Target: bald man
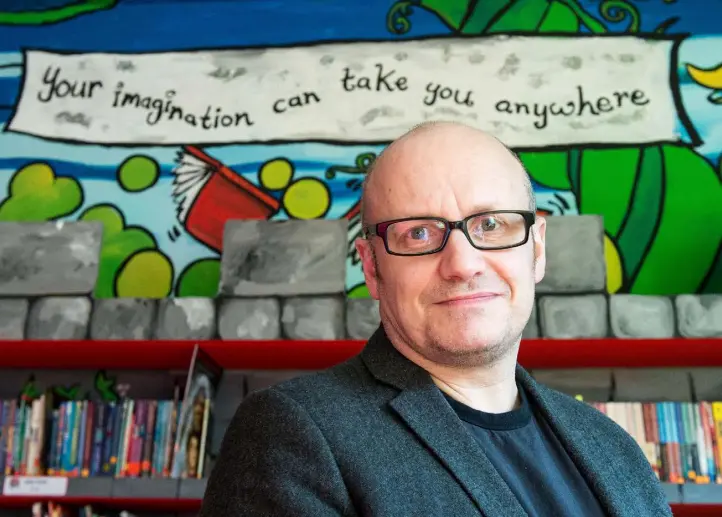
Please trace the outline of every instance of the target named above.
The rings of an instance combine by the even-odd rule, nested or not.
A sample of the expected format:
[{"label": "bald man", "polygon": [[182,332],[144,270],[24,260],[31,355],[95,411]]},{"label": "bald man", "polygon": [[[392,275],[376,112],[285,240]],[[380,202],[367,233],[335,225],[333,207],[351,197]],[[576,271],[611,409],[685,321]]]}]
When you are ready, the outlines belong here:
[{"label": "bald man", "polygon": [[366,517],[470,516],[503,517],[656,517],[672,515],[661,486],[644,454],[630,435],[597,410],[536,382],[516,361],[521,335],[533,308],[536,284],[543,278],[545,266],[545,221],[536,214],[528,176],[516,156],[494,137],[461,124],[431,123],[417,127],[388,146],[367,175],[362,198],[363,237],[356,242],[369,292],[379,303],[381,325],[358,356],[325,371],[287,381],[246,397],[229,426],[204,496],[201,517],[274,516],[293,517],[361,516]]}]

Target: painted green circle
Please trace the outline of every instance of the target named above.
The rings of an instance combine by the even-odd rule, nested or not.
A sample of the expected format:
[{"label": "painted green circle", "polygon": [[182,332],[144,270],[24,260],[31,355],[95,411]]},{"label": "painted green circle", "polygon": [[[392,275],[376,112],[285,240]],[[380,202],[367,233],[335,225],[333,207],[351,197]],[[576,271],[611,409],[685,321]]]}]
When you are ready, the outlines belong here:
[{"label": "painted green circle", "polygon": [[178,297],[213,297],[217,296],[219,290],[220,272],[220,260],[212,258],[201,259],[187,266],[180,276],[178,280],[176,292]]},{"label": "painted green circle", "polygon": [[152,158],[142,155],[136,155],[128,158],[121,164],[118,170],[118,181],[121,187],[127,191],[134,192],[139,192],[147,189],[154,185],[157,181],[159,176],[160,170],[158,163]]}]

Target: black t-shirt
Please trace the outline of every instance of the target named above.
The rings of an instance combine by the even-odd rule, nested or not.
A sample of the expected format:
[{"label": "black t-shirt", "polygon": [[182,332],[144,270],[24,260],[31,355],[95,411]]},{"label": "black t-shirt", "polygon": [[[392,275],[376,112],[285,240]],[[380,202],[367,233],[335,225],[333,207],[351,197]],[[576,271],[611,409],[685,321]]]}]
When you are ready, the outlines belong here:
[{"label": "black t-shirt", "polygon": [[520,387],[521,403],[519,408],[502,414],[485,413],[472,408],[444,394],[447,400],[484,451],[491,462],[508,485],[530,517],[605,517],[605,513],[588,485],[542,416],[533,410],[524,392]]}]

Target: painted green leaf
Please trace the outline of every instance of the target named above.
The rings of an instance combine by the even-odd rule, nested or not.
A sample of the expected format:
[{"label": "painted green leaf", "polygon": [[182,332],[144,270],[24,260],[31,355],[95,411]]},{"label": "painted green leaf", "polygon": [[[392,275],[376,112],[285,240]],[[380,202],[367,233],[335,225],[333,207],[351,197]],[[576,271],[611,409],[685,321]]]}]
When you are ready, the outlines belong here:
[{"label": "painted green leaf", "polygon": [[[502,15],[490,25],[486,31],[488,33],[504,33],[518,31],[535,31],[542,21],[549,7],[549,0],[518,0],[509,2],[509,7],[503,11]],[[484,2],[479,2],[476,8],[483,8],[479,6]]]},{"label": "painted green leaf", "polygon": [[[470,35],[476,35],[492,33],[529,32],[560,32],[577,33],[582,24],[594,33],[608,32],[603,23],[598,20],[578,4],[577,0],[486,0],[482,1],[464,0],[398,0],[392,6],[387,15],[387,25],[390,32],[400,34],[408,32],[411,27],[410,18],[415,8],[421,8],[433,13],[449,27],[453,32]],[[618,10],[622,9],[626,12],[623,0],[618,0]]]},{"label": "painted green leaf", "polygon": [[655,237],[632,285],[630,292],[666,295],[697,292],[712,266],[717,254],[722,231],[722,186],[715,170],[709,162],[689,148],[672,145],[659,147],[663,162],[659,172],[664,178],[663,202],[660,206],[661,215]]},{"label": "painted green leaf", "polygon": [[638,166],[640,162],[640,148],[621,148],[604,150],[590,149],[583,151],[580,166],[580,182],[581,186],[577,200],[579,210],[588,213],[595,213],[604,214],[604,224],[605,230],[613,239],[617,236],[628,210],[638,175]]},{"label": "painted green leaf", "polygon": [[[655,145],[643,149],[638,167],[635,191],[631,199],[626,217],[623,221],[617,235],[616,242],[622,260],[622,264],[627,280],[634,279],[649,246],[654,238],[661,212],[664,188],[663,160],[661,149]],[[611,182],[603,191],[606,198],[613,190]],[[602,202],[598,206],[602,207],[599,212],[606,217],[606,203]],[[664,283],[658,278],[658,284]]]},{"label": "painted green leaf", "polygon": [[347,292],[347,298],[351,299],[360,298],[369,298],[371,297],[367,287],[365,283],[362,283],[355,286]]},{"label": "painted green leaf", "polygon": [[0,11],[0,24],[15,25],[42,25],[60,22],[74,18],[80,15],[100,10],[110,9],[116,5],[117,0],[78,0],[80,1],[68,2],[69,5],[61,6],[39,10],[31,10],[16,12]]},{"label": "painted green leaf", "polygon": [[419,6],[437,14],[448,26],[454,30],[460,30],[464,21],[467,12],[472,4],[477,3],[470,0],[422,0]]},{"label": "painted green leaf", "polygon": [[483,2],[477,2],[469,14],[466,22],[461,29],[462,33],[471,35],[478,34],[482,34],[486,31],[488,26],[513,3],[513,0],[484,0],[482,9],[480,5]]},{"label": "painted green leaf", "polygon": [[567,6],[557,1],[552,1],[547,12],[537,30],[539,33],[550,32],[578,32],[580,27],[580,21],[576,14]]},{"label": "painted green leaf", "polygon": [[97,221],[102,222],[104,227],[99,269],[95,292],[95,298],[110,298],[115,296],[116,275],[126,259],[138,251],[156,248],[156,243],[153,236],[144,228],[133,226],[126,226],[122,212],[112,205],[101,204],[93,206],[85,210],[78,219],[85,221]]},{"label": "painted green leaf", "polygon": [[535,151],[519,153],[519,157],[530,176],[537,184],[551,189],[566,190],[571,190],[571,185],[569,180],[568,165],[568,153],[564,151],[554,152],[542,152]]}]

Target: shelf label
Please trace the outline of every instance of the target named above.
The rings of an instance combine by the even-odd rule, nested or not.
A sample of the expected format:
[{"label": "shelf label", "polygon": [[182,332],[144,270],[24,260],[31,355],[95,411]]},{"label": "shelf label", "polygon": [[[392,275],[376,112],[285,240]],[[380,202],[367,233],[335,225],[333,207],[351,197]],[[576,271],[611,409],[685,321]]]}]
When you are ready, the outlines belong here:
[{"label": "shelf label", "polygon": [[68,478],[56,476],[11,476],[4,479],[3,491],[3,495],[8,496],[66,496],[68,485]]}]

